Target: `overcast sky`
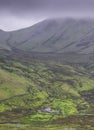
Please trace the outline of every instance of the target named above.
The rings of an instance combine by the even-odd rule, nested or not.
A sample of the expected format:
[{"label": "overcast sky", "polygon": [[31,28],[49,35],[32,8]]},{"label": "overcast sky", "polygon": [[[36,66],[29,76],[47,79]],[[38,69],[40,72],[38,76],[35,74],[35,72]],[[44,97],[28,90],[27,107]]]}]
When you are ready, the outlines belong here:
[{"label": "overcast sky", "polygon": [[94,18],[94,0],[0,0],[0,29],[11,31],[9,30],[15,30],[26,27],[30,26],[34,24],[47,18],[58,17],[73,17],[77,18],[84,17],[89,17]]}]

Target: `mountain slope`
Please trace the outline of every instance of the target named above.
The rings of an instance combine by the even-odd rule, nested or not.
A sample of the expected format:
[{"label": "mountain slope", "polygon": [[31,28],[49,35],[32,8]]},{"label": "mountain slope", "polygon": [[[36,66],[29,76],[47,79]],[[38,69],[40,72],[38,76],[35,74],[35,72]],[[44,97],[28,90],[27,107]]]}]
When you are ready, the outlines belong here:
[{"label": "mountain slope", "polygon": [[92,19],[86,20],[88,19],[50,19],[39,23],[29,28],[24,29],[12,32],[6,32],[0,31],[0,49],[5,49],[12,50],[12,48],[15,48],[21,50],[33,52],[41,52],[45,53],[47,52],[64,53],[68,53],[72,52],[79,53],[87,54],[89,53],[93,53],[94,47],[94,20]]},{"label": "mountain slope", "polygon": [[[32,124],[35,123],[43,123],[51,121],[49,120],[54,120],[67,117],[71,115],[77,115],[82,113],[89,114],[87,113],[92,113],[94,112],[93,107],[94,102],[93,100],[94,94],[93,96],[94,88],[94,78],[83,67],[79,66],[74,66],[66,65],[59,63],[55,63],[51,62],[47,63],[38,62],[40,61],[35,62],[33,61],[30,63],[27,62],[25,63],[18,62],[14,60],[7,61],[7,59],[4,59],[4,61],[0,63],[0,123],[7,122],[19,122]],[[47,112],[47,110],[51,109],[51,112]]]},{"label": "mountain slope", "polygon": [[81,20],[69,19],[50,19],[39,23],[29,28],[24,29],[12,32],[5,32],[0,29],[0,123],[4,123],[17,122],[32,125],[46,125],[53,121],[59,122],[70,123],[75,124],[75,120],[76,121],[77,126],[79,122],[81,126],[83,124],[94,125],[94,117],[92,116],[94,113],[94,55],[93,51],[94,47],[93,39],[94,29],[94,20],[87,20],[79,19]]}]

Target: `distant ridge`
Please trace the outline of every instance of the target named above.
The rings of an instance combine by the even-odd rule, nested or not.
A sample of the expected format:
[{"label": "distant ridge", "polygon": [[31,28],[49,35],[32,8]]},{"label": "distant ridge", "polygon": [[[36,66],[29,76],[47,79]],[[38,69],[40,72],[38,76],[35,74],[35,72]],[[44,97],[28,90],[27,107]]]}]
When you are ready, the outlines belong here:
[{"label": "distant ridge", "polygon": [[[44,55],[52,53],[57,55],[58,54],[63,54],[63,56],[60,56],[67,59],[67,54],[69,59],[73,61],[73,60],[76,55],[76,59],[80,59],[79,56],[82,58],[81,62],[84,59],[80,56],[86,57],[85,59],[87,59],[87,54],[88,55],[88,59],[92,59],[93,58],[94,50],[94,20],[92,19],[75,19],[69,18],[65,19],[57,18],[53,19],[48,19],[38,23],[33,26],[23,29],[15,31],[7,32],[0,30],[0,51],[2,50],[6,50],[10,52],[14,52],[15,50],[19,50],[17,51],[31,54],[29,53],[35,53],[35,55],[40,53]],[[71,56],[70,58],[70,54],[72,54]]]}]

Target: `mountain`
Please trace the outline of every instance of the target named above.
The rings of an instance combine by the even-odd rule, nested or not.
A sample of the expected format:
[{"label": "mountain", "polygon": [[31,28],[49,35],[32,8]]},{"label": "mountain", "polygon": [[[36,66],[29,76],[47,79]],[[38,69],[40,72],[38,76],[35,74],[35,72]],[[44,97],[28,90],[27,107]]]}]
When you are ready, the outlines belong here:
[{"label": "mountain", "polygon": [[56,124],[70,125],[83,126],[87,125],[87,127],[94,126],[94,50],[94,37],[94,19],[72,19],[48,19],[28,28],[22,29],[17,31],[7,32],[0,30],[0,124],[0,128],[3,130],[3,126],[1,124],[5,124],[4,129],[9,128],[9,130],[19,126],[20,124],[24,124],[27,129],[32,126],[51,126],[47,124],[50,124],[56,127]]},{"label": "mountain", "polygon": [[84,54],[93,53],[94,47],[94,20],[92,19],[53,19],[50,19],[43,21],[31,27],[16,31],[8,32],[0,31],[0,49],[3,49],[12,50],[12,48],[14,48],[26,51],[34,52],[49,53],[47,52],[64,53],[69,53],[73,52],[76,53],[80,53]]}]

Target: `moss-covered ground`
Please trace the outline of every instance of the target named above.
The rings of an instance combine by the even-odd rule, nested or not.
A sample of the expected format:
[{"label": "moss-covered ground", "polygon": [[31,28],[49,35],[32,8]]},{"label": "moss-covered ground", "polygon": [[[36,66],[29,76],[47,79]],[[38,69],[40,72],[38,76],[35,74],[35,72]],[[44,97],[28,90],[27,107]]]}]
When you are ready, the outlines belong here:
[{"label": "moss-covered ground", "polygon": [[[61,120],[61,122],[65,119],[71,116],[75,116],[75,118],[79,115],[93,115],[94,113],[94,100],[93,102],[94,96],[94,84],[93,69],[93,65],[91,66],[70,65],[61,63],[51,62],[43,62],[38,60],[30,62],[22,62],[15,60],[8,60],[4,59],[0,61],[0,123],[15,123],[27,124],[31,126],[35,126],[43,124],[43,125],[47,125],[55,121]],[[93,118],[90,120],[92,120],[90,124],[94,123]],[[16,128],[13,128],[13,130],[16,130]],[[3,130],[3,126],[2,125],[2,130]],[[83,121],[83,119],[80,120]],[[24,128],[19,128],[22,129]]]}]

